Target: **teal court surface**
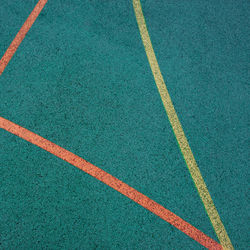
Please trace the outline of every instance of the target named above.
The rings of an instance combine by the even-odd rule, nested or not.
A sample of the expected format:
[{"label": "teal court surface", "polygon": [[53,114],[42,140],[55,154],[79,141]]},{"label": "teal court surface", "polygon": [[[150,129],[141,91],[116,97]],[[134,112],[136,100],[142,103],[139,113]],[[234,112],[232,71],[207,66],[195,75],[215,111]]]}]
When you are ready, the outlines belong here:
[{"label": "teal court surface", "polygon": [[202,249],[207,248],[222,249],[249,249],[249,210],[249,114],[250,2],[246,0],[233,1],[171,0],[112,0],[108,1],[94,0],[2,0],[0,6],[0,112],[0,249]]}]

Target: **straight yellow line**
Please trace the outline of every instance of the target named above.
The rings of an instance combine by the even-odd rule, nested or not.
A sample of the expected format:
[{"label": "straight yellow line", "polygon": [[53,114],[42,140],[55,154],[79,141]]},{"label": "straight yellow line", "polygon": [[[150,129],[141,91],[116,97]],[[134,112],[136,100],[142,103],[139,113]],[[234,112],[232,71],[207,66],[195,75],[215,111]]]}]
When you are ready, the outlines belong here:
[{"label": "straight yellow line", "polygon": [[177,115],[166,86],[158,64],[153,48],[147,28],[142,9],[141,5],[140,0],[133,0],[133,5],[138,25],[147,56],[154,78],[164,106],[175,135],[184,158],[193,180],[210,219],[214,229],[220,242],[224,249],[234,249],[231,242],[214,204],[194,157]]}]

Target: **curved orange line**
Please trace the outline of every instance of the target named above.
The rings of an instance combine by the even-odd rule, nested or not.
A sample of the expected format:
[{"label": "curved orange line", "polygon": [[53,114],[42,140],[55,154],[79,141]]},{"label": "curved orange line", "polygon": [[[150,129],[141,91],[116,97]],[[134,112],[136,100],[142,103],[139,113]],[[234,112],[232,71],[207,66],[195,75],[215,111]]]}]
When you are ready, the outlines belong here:
[{"label": "curved orange line", "polygon": [[207,248],[212,249],[222,249],[221,245],[190,224],[159,204],[143,194],[131,187],[125,183],[90,163],[69,151],[57,145],[34,133],[4,118],[0,117],[0,127],[9,132],[16,135],[33,144],[51,153],[85,172],[106,184],[150,211],[175,227],[202,245]]},{"label": "curved orange line", "polygon": [[11,59],[15,53],[17,49],[26,35],[29,30],[35,21],[48,0],[39,0],[39,1],[36,5],[31,13],[15,37],[3,56],[0,61],[0,75],[1,75]]}]

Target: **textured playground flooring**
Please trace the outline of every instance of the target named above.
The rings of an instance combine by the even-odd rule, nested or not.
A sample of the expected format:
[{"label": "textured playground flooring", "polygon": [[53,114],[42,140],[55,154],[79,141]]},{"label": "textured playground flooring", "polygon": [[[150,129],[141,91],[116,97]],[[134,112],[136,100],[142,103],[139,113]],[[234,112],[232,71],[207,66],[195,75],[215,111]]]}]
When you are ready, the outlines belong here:
[{"label": "textured playground flooring", "polygon": [[3,0],[0,5],[0,116],[0,181],[0,249],[204,249],[249,249],[249,162],[249,100],[250,2],[245,0],[235,1],[196,0],[192,1],[115,0],[110,1],[30,0]]}]

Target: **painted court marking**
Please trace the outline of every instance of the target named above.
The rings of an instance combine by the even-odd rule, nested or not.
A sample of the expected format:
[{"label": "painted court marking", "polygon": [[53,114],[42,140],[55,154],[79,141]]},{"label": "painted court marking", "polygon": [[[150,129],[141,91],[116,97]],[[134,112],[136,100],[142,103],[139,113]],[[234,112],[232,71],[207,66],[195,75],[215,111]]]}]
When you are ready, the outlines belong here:
[{"label": "painted court marking", "polygon": [[154,51],[147,28],[141,5],[140,0],[133,0],[133,5],[138,25],[149,63],[159,92],[165,109],[172,127],[178,143],[191,175],[205,208],[210,219],[217,236],[220,242],[224,249],[234,249],[215,206],[196,162],[190,147],[179,120],[170,96],[165,83],[158,64]]},{"label": "painted court marking", "polygon": [[0,61],[0,75],[1,75],[6,67],[18,48],[21,43],[29,30],[35,21],[48,0],[39,0],[39,2],[38,2],[29,16],[26,20],[25,22],[8,48],[3,56]]},{"label": "painted court marking", "polygon": [[159,204],[143,194],[106,172],[83,159],[69,151],[57,145],[34,133],[0,116],[0,128],[20,137],[25,140],[45,150],[67,162],[78,168],[109,186],[158,216],[178,229],[205,247],[209,249],[222,249],[221,245],[190,224]]},{"label": "painted court marking", "polygon": [[[221,245],[179,217],[146,196],[114,177],[104,171],[81,158],[53,143],[5,119],[0,117],[0,127],[42,148],[82,170],[111,187],[129,198],[150,211],[177,228],[204,246],[210,249],[221,249]],[[230,242],[224,227],[215,208],[191,151],[173,106],[158,65],[147,30],[140,3],[138,0],[134,0],[133,2],[137,20],[145,48],[154,77],[171,124],[175,133],[176,137],[195,183],[211,220],[219,239],[223,246],[228,245],[230,249]],[[19,31],[0,61],[0,75],[1,75],[36,19],[47,2],[47,0],[40,0],[37,4]],[[219,230],[223,231],[218,234]]]}]

